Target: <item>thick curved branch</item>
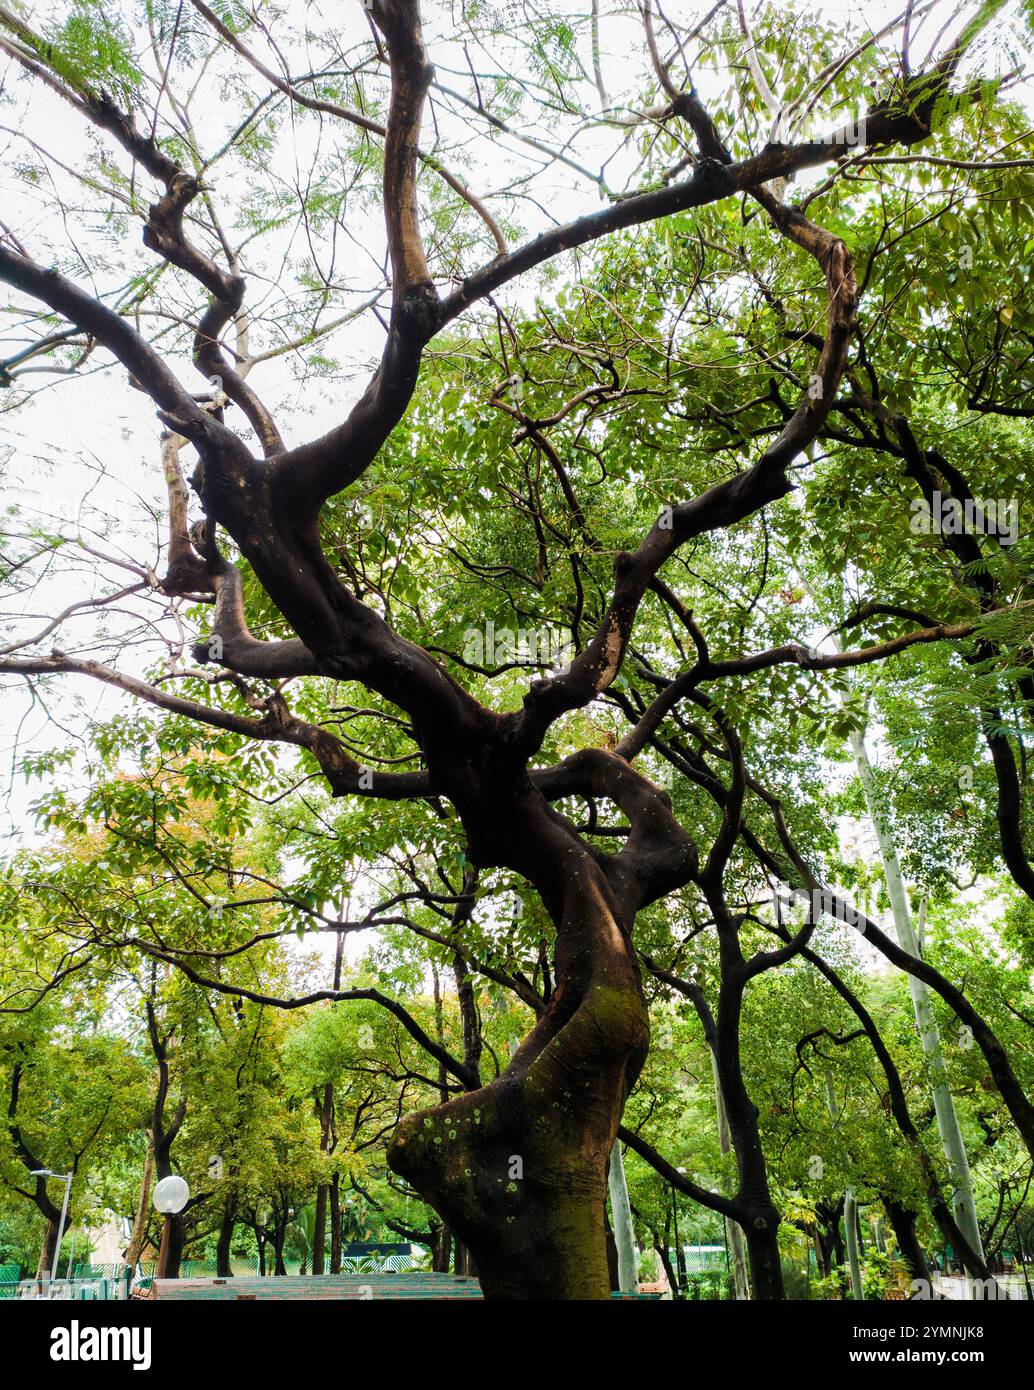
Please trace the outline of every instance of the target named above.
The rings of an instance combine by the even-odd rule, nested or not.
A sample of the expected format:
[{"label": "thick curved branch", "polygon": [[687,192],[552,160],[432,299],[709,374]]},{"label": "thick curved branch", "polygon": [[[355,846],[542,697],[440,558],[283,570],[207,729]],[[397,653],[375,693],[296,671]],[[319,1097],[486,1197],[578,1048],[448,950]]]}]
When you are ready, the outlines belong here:
[{"label": "thick curved branch", "polygon": [[387,338],[379,367],[364,393],[342,425],[277,461],[270,478],[279,504],[304,522],[316,515],[328,497],[348,486],[365,470],[405,412],[415,388],[423,347],[437,326],[439,300],[427,263],[420,226],[417,192],[418,143],[424,103],[433,72],[423,42],[417,0],[370,0],[369,11],[386,40],[391,76],[391,92],[384,144],[383,206],[391,268],[393,297]]},{"label": "thick curved branch", "polygon": [[[689,179],[662,188],[620,199],[615,204],[548,231],[476,271],[442,301],[439,326],[444,326],[474,303],[560,253],[617,231],[748,192],[771,180],[842,157],[855,147],[857,136],[855,126],[834,131],[818,140],[785,146],[769,146],[759,154],[737,163],[724,164],[712,156],[699,161]],[[917,143],[931,134],[924,118],[933,104],[932,98],[922,111],[876,107],[865,113],[861,123],[867,147]]]},{"label": "thick curved branch", "polygon": [[316,658],[298,638],[269,642],[254,638],[248,628],[244,608],[241,572],[233,565],[227,565],[213,578],[216,598],[211,636],[193,647],[193,655],[201,662],[221,662],[237,674],[265,679],[286,679],[297,676],[318,674]]},{"label": "thick curved branch", "polygon": [[[790,146],[768,146],[761,154],[735,164],[723,162],[721,141],[707,135],[703,109],[691,113],[710,145],[688,180],[627,198],[547,232],[474,272],[441,302],[428,288],[396,291],[393,324],[377,374],[347,420],[329,434],[286,455],[277,471],[284,484],[283,500],[308,514],[360,476],[408,405],[423,344],[468,307],[562,252],[627,228],[759,188],[767,182],[846,155],[856,144],[856,126],[835,131],[818,140]],[[413,99],[422,79],[415,72],[426,61],[417,23],[415,40],[412,33],[414,5],[373,11],[388,40],[393,79],[407,95],[395,108],[404,124],[414,115]],[[876,106],[863,117],[867,147],[916,143],[930,135],[929,119],[936,98],[944,94],[948,76],[944,72],[929,80],[923,101],[913,108]],[[819,246],[828,279],[846,282],[817,374],[826,390],[835,387],[842,364],[836,356],[851,323],[853,283],[846,251],[829,255]],[[785,464],[810,440],[815,416],[827,410],[809,398],[783,431],[769,461],[770,472]],[[783,209],[781,230],[808,250],[819,244],[806,219],[793,209]],[[684,515],[685,538],[710,528],[696,511]],[[415,133],[410,144],[401,138],[392,149],[404,148],[412,161]],[[409,183],[396,164],[398,187],[404,192]],[[745,513],[712,523],[726,526]]]},{"label": "thick curved branch", "polygon": [[539,791],[551,801],[574,794],[611,800],[628,819],[631,827],[624,846],[616,855],[600,855],[598,859],[630,921],[641,907],[691,881],[697,874],[699,859],[696,846],[672,812],[670,797],[614,753],[603,749],[585,749],[570,756],[552,768],[536,770],[531,779]]}]

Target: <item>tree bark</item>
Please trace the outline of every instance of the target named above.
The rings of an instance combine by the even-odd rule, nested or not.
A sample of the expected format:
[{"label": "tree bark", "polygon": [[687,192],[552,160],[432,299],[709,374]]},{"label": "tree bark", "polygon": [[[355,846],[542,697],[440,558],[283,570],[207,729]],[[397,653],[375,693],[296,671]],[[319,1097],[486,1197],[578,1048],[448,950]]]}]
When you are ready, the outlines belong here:
[{"label": "tree bark", "polygon": [[620,1291],[621,1287],[618,1260],[618,1254],[613,1232],[605,1208],[605,1237],[607,1254],[608,1272],[611,1292]]},{"label": "tree bark", "polygon": [[312,1275],[320,1275],[324,1274],[327,1211],[329,1190],[329,1184],[322,1183],[317,1186],[315,1201],[314,1227],[312,1253]]},{"label": "tree bark", "polygon": [[286,1237],[286,1223],[275,1228],[272,1235],[272,1241],[274,1252],[274,1264],[273,1275],[286,1277],[287,1273],[284,1257],[284,1248]]},{"label": "tree bark", "polygon": [[857,1220],[857,1205],[854,1188],[850,1186],[846,1189],[844,1203],[844,1219],[845,1243],[852,1296],[857,1301],[864,1301],[864,1293],[859,1253],[858,1225]]},{"label": "tree bark", "polygon": [[912,1281],[929,1281],[930,1275],[928,1266],[916,1233],[916,1213],[903,1206],[885,1194],[882,1200],[896,1238],[900,1254],[906,1265]]},{"label": "tree bark", "polygon": [[558,925],[556,957],[557,988],[535,1027],[495,1082],[403,1119],[389,1148],[388,1163],[439,1211],[475,1258],[486,1299],[606,1299],[610,1293],[604,1227],[607,1159],[613,1145],[624,1102],[646,1055],[648,1017],[628,930],[606,878],[592,857],[537,804],[520,836],[535,861],[526,867]]},{"label": "tree bark", "polygon": [[[326,1229],[330,1184],[319,1183],[316,1193],[313,1241],[312,1250],[312,1275],[323,1275],[325,1267]],[[320,1149],[323,1154],[331,1153],[334,1142],[334,1084],[329,1080],[324,1087],[319,1113],[320,1125]],[[338,991],[341,983],[344,937],[343,929],[337,931],[333,980],[333,988]],[[337,1268],[331,1272],[340,1272],[340,1236],[338,1236],[337,1255]],[[334,1238],[332,1234],[331,1264],[334,1265]],[[336,1221],[338,1213],[332,1213],[332,1218]]]},{"label": "tree bark", "polygon": [[750,1281],[755,1301],[781,1300],[785,1297],[778,1241],[780,1214],[772,1201],[758,1123],[758,1111],[749,1094],[743,1078],[740,1048],[740,1025],[746,977],[736,938],[723,933],[721,941],[722,973],[715,1032],[715,1061],[737,1162],[739,1180],[737,1198],[744,1211],[743,1227],[750,1266]]},{"label": "tree bark", "polygon": [[227,1201],[222,1215],[216,1249],[217,1277],[227,1278],[232,1276],[231,1250],[236,1220],[236,1200],[231,1196]]},{"label": "tree bark", "polygon": [[[745,1238],[742,1226],[730,1217],[723,1217],[730,1263],[734,1295],[737,1301],[749,1300],[750,1294],[747,1266],[747,1255]],[[715,1055],[712,1049],[710,1054],[715,1095],[720,1152],[725,1156],[734,1149]]]},{"label": "tree bark", "polygon": [[47,1278],[55,1268],[56,1255],[57,1221],[49,1217],[45,1219],[43,1240],[37,1270],[37,1280]]},{"label": "tree bark", "polygon": [[168,1251],[164,1278],[175,1279],[180,1277],[183,1256],[186,1243],[186,1230],[184,1218],[181,1212],[169,1217],[169,1230]]},{"label": "tree bark", "polygon": [[124,1266],[132,1270],[139,1263],[146,1240],[150,1205],[150,1196],[154,1165],[154,1154],[150,1135],[148,1135],[147,1150],[138,1204],[130,1239],[124,1254]]},{"label": "tree bark", "polygon": [[443,1273],[448,1273],[450,1268],[452,1249],[452,1234],[447,1222],[442,1224],[435,1230],[432,1246],[432,1268],[434,1272]]},{"label": "tree bark", "polygon": [[[727,910],[723,895],[712,886],[708,897],[719,931],[721,976],[717,1019],[699,985],[662,970],[646,957],[651,972],[689,998],[696,1009],[710,1052],[718,1105],[720,1142],[722,1127],[736,1157],[738,1173],[737,1191],[727,1204],[734,1210],[713,1206],[743,1236],[755,1299],[784,1297],[778,1242],[780,1215],[771,1199],[758,1122],[758,1112],[747,1091],[741,1070],[740,1029],[744,991],[752,974],[740,948],[737,930]],[[741,1269],[737,1291],[748,1288],[745,1270]],[[677,1253],[681,1275],[681,1249]]]},{"label": "tree bark", "polygon": [[331,1250],[330,1273],[335,1274],[341,1273],[342,1257],[340,1189],[340,1175],[335,1173],[330,1184],[329,1199],[331,1227]]},{"label": "tree bark", "polygon": [[[865,1300],[859,1255],[859,1234],[856,1197],[853,1186],[847,1185],[843,1200],[844,1224],[844,1241],[852,1298],[859,1302]],[[832,1125],[837,1126],[839,1116],[832,1068],[827,1064],[824,1074],[825,1100]]]}]

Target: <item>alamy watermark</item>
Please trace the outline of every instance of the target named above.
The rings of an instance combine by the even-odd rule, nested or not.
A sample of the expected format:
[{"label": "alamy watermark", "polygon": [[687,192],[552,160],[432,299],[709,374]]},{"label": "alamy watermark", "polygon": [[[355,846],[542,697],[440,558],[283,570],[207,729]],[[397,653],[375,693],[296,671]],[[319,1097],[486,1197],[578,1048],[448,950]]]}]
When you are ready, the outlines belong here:
[{"label": "alamy watermark", "polygon": [[911,516],[910,527],[913,534],[928,534],[956,535],[978,533],[997,538],[1003,546],[1015,545],[1019,537],[1019,502],[1015,499],[967,499],[964,503],[953,497],[944,497],[940,491],[934,491],[929,502],[925,498],[913,500],[910,505]]},{"label": "alamy watermark", "polygon": [[465,629],[463,636],[463,660],[470,665],[496,667],[516,664],[551,668],[558,673],[567,670],[575,653],[571,640],[549,626],[519,630],[505,627],[497,627],[490,618],[482,629]]},{"label": "alamy watermark", "polygon": [[[854,906],[838,892],[819,886],[810,890],[780,882],[773,886],[773,905],[778,911],[780,918],[788,918],[796,925],[802,925],[806,922],[816,923],[825,915],[852,928],[864,936],[877,913],[875,901],[869,905],[869,911],[865,911]],[[872,894],[874,900],[877,889]]]},{"label": "alamy watermark", "polygon": [[54,1328],[51,1334],[50,1358],[54,1361],[87,1362],[123,1361],[131,1363],[134,1370],[145,1371],[151,1368],[151,1352],[152,1328],[144,1326],[98,1327],[83,1324],[77,1319],[72,1319],[69,1325]]}]

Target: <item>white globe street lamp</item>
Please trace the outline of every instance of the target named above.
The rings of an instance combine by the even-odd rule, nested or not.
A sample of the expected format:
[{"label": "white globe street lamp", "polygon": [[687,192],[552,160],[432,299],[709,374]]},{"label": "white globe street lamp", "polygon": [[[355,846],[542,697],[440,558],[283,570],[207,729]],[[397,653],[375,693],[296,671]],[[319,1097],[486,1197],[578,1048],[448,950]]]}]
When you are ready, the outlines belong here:
[{"label": "white globe street lamp", "polygon": [[160,1180],[155,1187],[152,1198],[154,1207],[162,1214],[176,1214],[183,1210],[189,1198],[189,1186],[182,1177],[173,1175]]},{"label": "white globe street lamp", "polygon": [[173,1175],[162,1179],[156,1184],[152,1196],[152,1201],[156,1210],[164,1215],[164,1220],[155,1279],[165,1278],[167,1268],[172,1217],[182,1211],[187,1204],[190,1195],[188,1185],[182,1177]]}]

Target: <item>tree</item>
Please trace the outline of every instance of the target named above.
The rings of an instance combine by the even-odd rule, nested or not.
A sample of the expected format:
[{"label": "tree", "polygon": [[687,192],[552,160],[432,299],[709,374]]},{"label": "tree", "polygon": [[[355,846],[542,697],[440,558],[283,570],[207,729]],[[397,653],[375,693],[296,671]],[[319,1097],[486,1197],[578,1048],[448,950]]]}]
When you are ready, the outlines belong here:
[{"label": "tree", "polygon": [[72,1033],[55,1001],[26,1015],[6,1016],[0,1036],[0,1070],[5,1098],[5,1125],[0,1146],[0,1177],[7,1191],[32,1204],[44,1220],[37,1273],[58,1275],[61,1255],[57,1247],[63,1193],[59,1182],[36,1175],[45,1170],[60,1176],[72,1174],[65,1233],[77,1222],[87,1224],[93,1217],[97,1197],[106,1191],[105,1171],[125,1148],[143,1113],[142,1067],[123,1039],[105,1029],[95,985],[93,989],[78,988],[69,1000],[80,1012],[78,1029]]},{"label": "tree", "polygon": [[[853,561],[876,594],[843,624],[860,642],[835,655],[813,649],[769,587],[768,540],[793,564],[809,512],[848,505],[910,535],[888,452],[925,503],[976,500],[965,469],[917,440],[927,422],[899,372],[900,334],[923,335],[922,296],[950,298],[943,266],[917,276],[907,259],[923,240],[926,194],[943,220],[1022,206],[1030,140],[990,63],[1018,39],[991,3],[949,22],[923,61],[911,6],[880,35],[843,40],[812,24],[804,76],[768,76],[779,50],[776,10],[753,29],[743,7],[681,29],[642,7],[642,62],[613,99],[598,60],[604,23],[546,11],[517,39],[516,78],[476,70],[459,93],[431,65],[454,20],[425,42],[416,0],[371,0],[356,43],[333,27],[305,37],[317,67],[298,75],[255,14],[150,5],[146,31],[85,0],[64,26],[42,33],[12,10],[0,9],[0,44],[34,103],[56,97],[102,143],[103,161],[68,173],[113,244],[82,262],[73,234],[54,267],[43,265],[30,226],[2,233],[0,277],[13,289],[26,340],[1,366],[16,393],[28,371],[91,372],[96,361],[128,373],[139,411],[157,410],[167,532],[160,570],[140,553],[119,562],[133,580],[63,608],[0,657],[0,671],[43,691],[55,676],[83,676],[162,710],[155,748],[209,743],[254,795],[319,776],[330,797],[371,808],[361,820],[379,854],[430,841],[437,885],[413,891],[436,935],[461,948],[475,879],[531,892],[539,988],[528,982],[520,927],[506,978],[537,1017],[498,1076],[482,1083],[473,1028],[464,1027],[462,1059],[383,990],[362,987],[278,997],[219,974],[237,943],[182,952],[151,930],[143,948],[200,987],[276,1006],[352,998],[386,1007],[440,1068],[440,1103],[401,1120],[387,1158],[470,1250],[488,1297],[603,1298],[608,1288],[604,1218],[607,1160],[648,1049],[649,1021],[633,934],[654,906],[682,896],[719,945],[713,1050],[738,1171],[732,1197],[671,1180],[744,1227],[755,1297],[782,1296],[779,1220],[742,1057],[742,1018],[755,982],[804,955],[823,910],[845,906],[819,879],[831,842],[788,773],[799,684],[831,672],[811,706],[821,723],[837,675],[945,642],[964,652],[972,682],[957,682],[987,741],[1002,859],[1020,889],[1031,892],[1018,759],[1031,704],[1028,601],[1001,529],[941,538],[966,577],[959,591],[933,546],[903,597],[863,552]],[[307,353],[310,376],[341,318],[335,244],[367,230],[356,204],[373,195],[382,209],[390,295],[379,359],[353,406],[320,435],[295,444],[250,378],[278,353]],[[424,115],[436,102],[501,143],[514,140],[594,185],[603,205],[522,241],[520,175],[499,195],[499,216],[452,171],[457,152]],[[971,412],[1012,417],[1026,365],[1015,345],[1030,300],[1002,304],[989,340],[984,303],[925,313],[961,336],[935,347]],[[145,663],[44,649],[57,627],[132,600],[165,604],[178,635]],[[866,916],[866,939],[941,996],[971,1031],[1019,1135],[1034,1146],[1034,1111],[996,1031],[950,978],[902,950]],[[638,146],[626,189],[522,124],[559,108],[571,123]],[[293,910],[316,920],[351,879],[351,859],[331,833]],[[292,226],[310,247],[268,315],[254,301]],[[316,141],[325,123],[348,148],[315,146],[304,188],[287,196],[277,180],[298,153],[285,112]],[[17,584],[67,547],[39,526],[20,537],[7,564]],[[755,911],[777,881],[812,895],[812,908],[794,933]],[[210,112],[197,83],[211,60],[227,93],[248,98],[245,120]],[[496,17],[479,9],[457,21],[485,56],[510,45]],[[708,66],[735,79],[729,106],[701,95]],[[268,1227],[280,1261],[291,1199],[285,1187]],[[739,552],[762,577],[753,598],[736,597]],[[355,504],[376,494],[396,523],[372,527]],[[857,119],[807,132],[819,105]],[[824,180],[790,198],[794,177],[832,166]],[[66,549],[72,567],[98,551],[82,537]],[[975,173],[971,206],[951,182],[962,169]],[[511,287],[538,270],[536,305]],[[872,69],[883,38],[895,56],[889,72]],[[121,937],[92,927],[87,940],[108,949]],[[195,521],[181,457],[190,448]],[[900,303],[878,296],[900,275]],[[617,8],[614,44],[633,17]],[[709,579],[723,601],[699,604]]]}]

